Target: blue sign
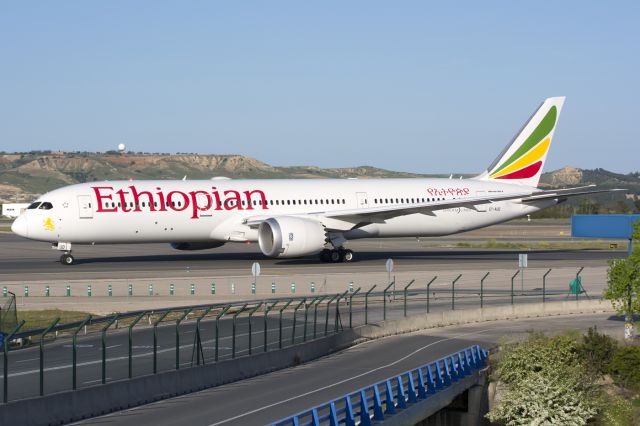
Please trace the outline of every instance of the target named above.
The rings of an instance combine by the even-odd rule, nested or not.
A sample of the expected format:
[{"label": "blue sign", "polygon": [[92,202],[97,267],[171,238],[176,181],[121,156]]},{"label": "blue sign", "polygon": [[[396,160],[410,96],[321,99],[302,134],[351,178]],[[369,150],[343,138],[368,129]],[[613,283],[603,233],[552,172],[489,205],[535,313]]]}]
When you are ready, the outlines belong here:
[{"label": "blue sign", "polygon": [[610,214],[612,215],[576,215],[572,216],[571,227],[572,237],[579,237],[604,238],[627,239],[631,239],[632,231],[632,226],[634,222],[640,220],[640,215]]}]

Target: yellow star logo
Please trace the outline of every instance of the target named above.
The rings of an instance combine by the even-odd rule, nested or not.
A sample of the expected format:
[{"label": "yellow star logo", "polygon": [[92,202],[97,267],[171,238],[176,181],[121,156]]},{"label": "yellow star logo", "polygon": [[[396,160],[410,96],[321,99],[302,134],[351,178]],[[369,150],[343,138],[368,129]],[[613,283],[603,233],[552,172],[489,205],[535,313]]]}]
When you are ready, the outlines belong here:
[{"label": "yellow star logo", "polygon": [[55,227],[53,220],[50,218],[48,218],[45,220],[43,225],[45,230],[49,231],[53,231]]}]

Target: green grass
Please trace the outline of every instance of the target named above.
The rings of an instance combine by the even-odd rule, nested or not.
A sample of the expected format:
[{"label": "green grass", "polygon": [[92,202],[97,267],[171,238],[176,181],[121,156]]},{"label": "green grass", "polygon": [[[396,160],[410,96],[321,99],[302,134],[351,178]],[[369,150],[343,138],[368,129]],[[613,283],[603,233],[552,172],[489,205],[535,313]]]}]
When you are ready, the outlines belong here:
[{"label": "green grass", "polygon": [[455,245],[455,247],[463,248],[494,249],[507,249],[520,250],[524,249],[535,250],[564,250],[569,249],[578,250],[593,249],[600,250],[611,249],[609,243],[600,241],[578,241],[556,242],[548,242],[544,241],[538,242],[524,242],[520,243],[510,242],[501,242],[491,239],[485,242],[474,243],[460,242]]},{"label": "green grass", "polygon": [[85,319],[90,314],[86,312],[76,311],[65,311],[57,309],[47,310],[29,310],[23,311],[18,309],[18,321],[26,320],[26,322],[20,331],[43,328],[51,324],[54,319],[60,318],[60,324],[78,321]]},{"label": "green grass", "polygon": [[602,402],[600,411],[593,424],[599,426],[624,426],[638,424],[633,421],[635,416],[633,403],[618,395],[605,395]]},{"label": "green grass", "polygon": [[0,219],[0,232],[10,232],[11,224],[12,226],[13,221],[12,219]]}]

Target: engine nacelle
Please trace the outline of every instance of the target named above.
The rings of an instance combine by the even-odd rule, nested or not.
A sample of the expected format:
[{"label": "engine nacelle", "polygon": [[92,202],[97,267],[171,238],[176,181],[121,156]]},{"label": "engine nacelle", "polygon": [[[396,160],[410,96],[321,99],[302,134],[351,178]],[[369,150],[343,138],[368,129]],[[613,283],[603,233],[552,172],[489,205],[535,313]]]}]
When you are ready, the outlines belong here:
[{"label": "engine nacelle", "polygon": [[212,241],[214,242],[189,242],[169,243],[173,249],[184,251],[190,251],[210,249],[219,247],[224,246],[225,242]]},{"label": "engine nacelle", "polygon": [[271,218],[264,221],[259,225],[258,238],[260,248],[264,255],[271,257],[282,258],[300,257],[317,253],[323,249],[326,242],[325,229],[321,223],[313,220],[287,216]]}]

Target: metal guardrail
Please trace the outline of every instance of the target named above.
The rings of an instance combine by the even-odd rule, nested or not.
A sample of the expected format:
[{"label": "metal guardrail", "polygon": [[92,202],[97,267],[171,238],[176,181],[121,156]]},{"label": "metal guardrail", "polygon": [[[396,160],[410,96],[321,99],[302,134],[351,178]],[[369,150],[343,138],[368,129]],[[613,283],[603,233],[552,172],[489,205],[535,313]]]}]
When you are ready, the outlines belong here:
[{"label": "metal guardrail", "polygon": [[362,425],[371,425],[373,421],[381,421],[390,416],[416,402],[427,399],[432,395],[448,387],[453,383],[484,367],[487,359],[487,352],[479,346],[475,345],[432,362],[348,394],[272,423],[271,426],[326,425],[336,426],[342,424],[349,426]]}]

